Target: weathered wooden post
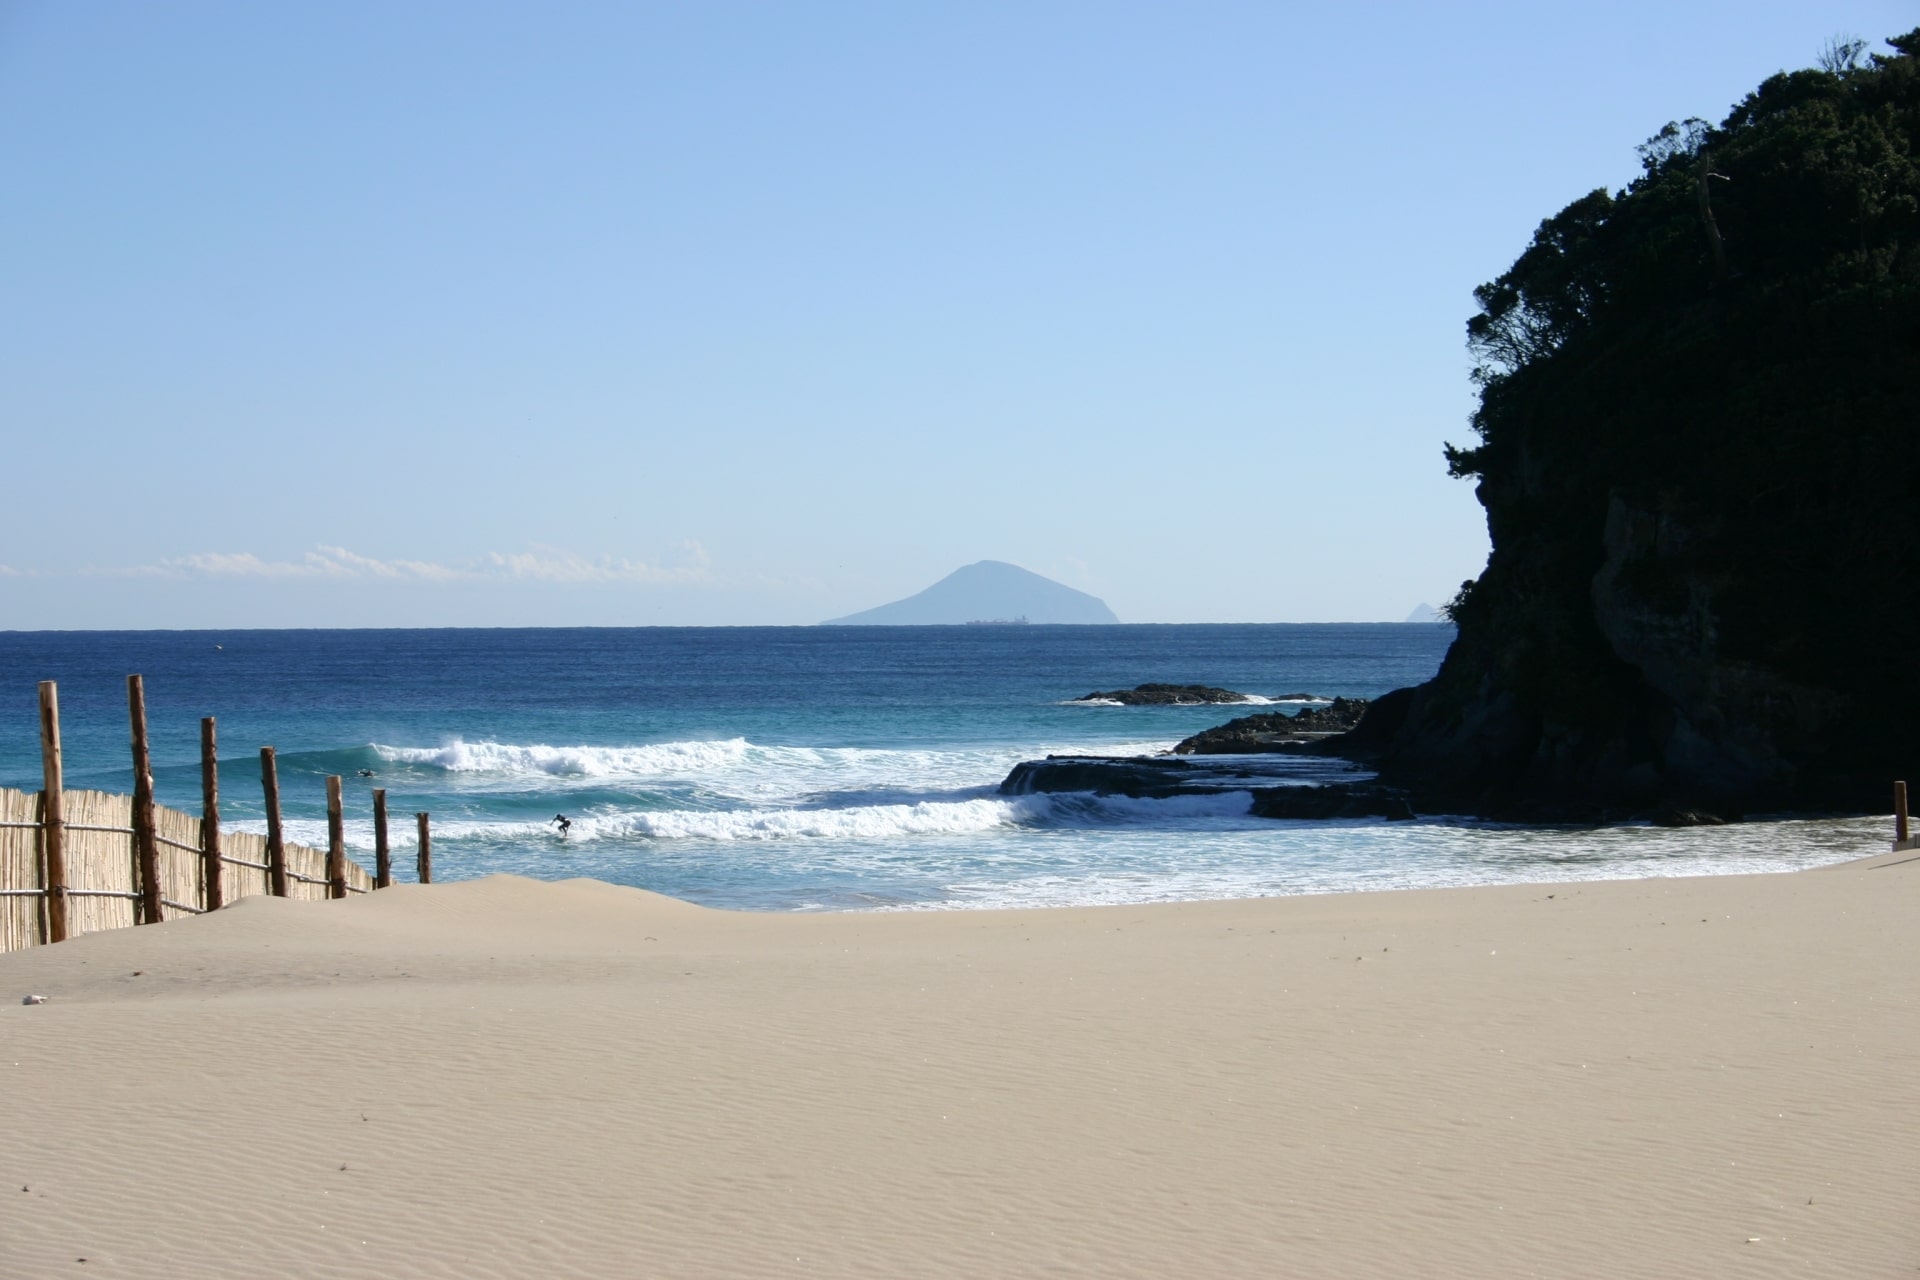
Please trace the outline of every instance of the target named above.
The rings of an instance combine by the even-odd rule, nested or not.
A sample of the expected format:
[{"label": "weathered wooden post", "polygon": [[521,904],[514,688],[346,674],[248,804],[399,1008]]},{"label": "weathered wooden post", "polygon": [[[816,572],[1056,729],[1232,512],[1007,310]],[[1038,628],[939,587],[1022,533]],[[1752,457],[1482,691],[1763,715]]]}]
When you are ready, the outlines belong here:
[{"label": "weathered wooden post", "polygon": [[1895,829],[1894,848],[1898,850],[1910,843],[1910,831],[1907,786],[1906,781],[1895,781],[1894,786]]},{"label": "weathered wooden post", "polygon": [[428,813],[422,811],[416,815],[418,841],[417,868],[418,883],[431,884],[431,839]]},{"label": "weathered wooden post", "polygon": [[282,827],[280,800],[275,750],[271,745],[260,749],[262,779],[267,821],[267,853],[269,868],[269,892],[274,896],[286,897],[288,888],[286,858]]},{"label": "weathered wooden post", "polygon": [[136,888],[139,910],[137,923],[158,923],[164,919],[155,827],[154,803],[147,721],[142,676],[133,673],[127,677],[128,702],[134,775],[132,814]]},{"label": "weathered wooden post", "polygon": [[41,681],[38,686],[43,773],[41,812],[42,871],[44,936],[47,943],[61,942],[68,937],[67,867],[65,858],[63,780],[59,718],[56,681]]},{"label": "weathered wooden post", "polygon": [[205,889],[203,907],[208,911],[219,910],[224,904],[222,846],[218,800],[217,748],[215,717],[204,717],[201,721],[201,756],[203,805],[202,838],[203,876]]},{"label": "weathered wooden post", "polygon": [[373,792],[376,870],[373,888],[381,890],[392,885],[388,827],[387,794],[385,788],[375,788]]},{"label": "weathered wooden post", "polygon": [[328,832],[327,877],[329,898],[339,899],[347,896],[346,884],[342,779],[339,775],[329,775],[326,782],[328,813]]}]

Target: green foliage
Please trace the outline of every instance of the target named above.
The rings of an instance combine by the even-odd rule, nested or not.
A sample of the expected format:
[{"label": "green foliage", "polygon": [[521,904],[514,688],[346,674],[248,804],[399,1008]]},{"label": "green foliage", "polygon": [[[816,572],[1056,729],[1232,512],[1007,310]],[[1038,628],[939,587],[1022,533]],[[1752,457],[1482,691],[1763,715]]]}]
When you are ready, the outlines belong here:
[{"label": "green foliage", "polygon": [[1677,156],[1693,159],[1699,155],[1711,130],[1706,121],[1691,116],[1682,123],[1669,122],[1659,132],[1635,148],[1646,172],[1650,174],[1658,171]]},{"label": "green foliage", "polygon": [[[1545,221],[1508,272],[1474,291],[1480,310],[1466,325],[1482,401],[1471,421],[1482,447],[1448,449],[1449,467],[1457,475],[1481,474],[1494,454],[1521,447],[1544,397],[1630,352],[1638,352],[1629,373],[1674,385],[1693,400],[1697,381],[1713,376],[1700,363],[1750,323],[1777,323],[1818,328],[1839,319],[1872,345],[1879,345],[1880,308],[1910,303],[1916,282],[1920,171],[1915,168],[1917,31],[1888,41],[1898,52],[1861,66],[1855,49],[1841,71],[1808,70],[1772,76],[1714,128],[1697,119],[1668,125],[1639,148],[1644,174],[1618,195],[1596,189]],[[1716,242],[1724,256],[1724,271],[1716,267]]]},{"label": "green foliage", "polygon": [[1480,400],[1470,420],[1477,442],[1445,450],[1451,475],[1477,478],[1494,548],[1486,575],[1447,606],[1476,665],[1442,678],[1511,690],[1549,719],[1618,695],[1621,671],[1579,667],[1609,660],[1593,611],[1609,503],[1624,502],[1685,533],[1616,580],[1653,615],[1678,615],[1684,601],[1708,600],[1720,660],[1761,664],[1797,682],[1920,710],[1920,665],[1901,649],[1920,607],[1920,41],[1920,29],[1886,41],[1895,52],[1862,58],[1863,47],[1836,39],[1819,68],[1772,75],[1714,126],[1697,119],[1668,124],[1639,148],[1643,172],[1622,191],[1593,190],[1543,222],[1511,268],[1474,292],[1479,311],[1466,324]]},{"label": "green foliage", "polygon": [[1818,60],[1818,67],[1831,74],[1843,75],[1859,68],[1863,65],[1867,42],[1859,38],[1836,35],[1829,40]]},{"label": "green foliage", "polygon": [[1436,609],[1436,613],[1442,618],[1457,625],[1471,615],[1473,591],[1477,584],[1473,579],[1461,582],[1459,590],[1455,594]]}]

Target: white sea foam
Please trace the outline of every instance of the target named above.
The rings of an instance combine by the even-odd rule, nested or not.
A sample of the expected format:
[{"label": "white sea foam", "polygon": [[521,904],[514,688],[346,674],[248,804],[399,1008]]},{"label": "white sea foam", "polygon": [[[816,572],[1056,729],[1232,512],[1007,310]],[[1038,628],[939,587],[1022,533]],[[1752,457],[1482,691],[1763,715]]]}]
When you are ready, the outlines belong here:
[{"label": "white sea foam", "polygon": [[[979,798],[958,801],[805,809],[618,811],[573,816],[565,848],[593,842],[641,837],[666,840],[761,841],[816,839],[863,841],[931,834],[957,834],[1041,823],[1053,808],[1047,797]],[[435,841],[445,844],[475,838],[493,841],[538,842],[539,847],[555,847],[560,838],[550,824],[538,822],[463,821],[458,819],[434,823]],[[303,845],[326,842],[326,823],[302,820],[286,823],[287,838]],[[372,846],[372,826],[349,823],[348,846],[361,850]]]},{"label": "white sea foam", "polygon": [[631,746],[576,746],[524,745],[456,740],[437,748],[417,748],[372,744],[373,750],[388,762],[436,767],[454,773],[523,774],[592,777],[646,777],[713,769],[734,764],[745,756],[750,746],[743,737],[716,741],[689,741]]},{"label": "white sea foam", "polygon": [[502,777],[532,788],[562,791],[623,785],[694,786],[715,797],[756,803],[793,802],[815,794],[866,791],[949,791],[997,785],[1016,762],[1061,750],[1072,754],[1143,755],[1163,751],[1172,744],[1168,740],[1130,741],[1071,747],[983,747],[944,750],[766,745],[735,738],[616,746],[524,744],[454,741],[435,748],[372,744],[373,751],[392,764],[444,771],[467,786],[489,786]]},{"label": "white sea foam", "polygon": [[1068,830],[1049,834],[1056,853],[1046,864],[996,867],[991,877],[960,873],[947,881],[945,896],[884,905],[894,910],[1092,905],[1524,883],[1555,885],[1593,880],[1782,872],[1826,865],[1877,851],[1884,836],[1884,820],[1854,818],[1754,822],[1714,828],[1528,828],[1442,821],[1272,824],[1256,819],[1182,836],[1172,858],[1159,830],[1136,837],[1101,835],[1099,859],[1080,857],[1071,846],[1096,835]]},{"label": "white sea foam", "polygon": [[[863,842],[902,837],[961,834],[1007,828],[1148,826],[1181,828],[1246,817],[1251,796],[1245,791],[1151,799],[1071,793],[1004,797],[985,793],[910,803],[660,810],[611,808],[572,815],[566,846],[631,839],[739,841],[820,840]],[[535,820],[507,821],[451,818],[434,821],[433,834],[443,844],[470,839],[551,847],[561,839],[550,822]],[[288,840],[323,847],[328,834],[324,820],[294,819],[284,824]],[[350,820],[344,829],[348,847],[361,853],[373,847],[372,822]],[[411,827],[394,828],[393,848],[412,847]],[[264,830],[264,823],[235,823],[237,830]]]},{"label": "white sea foam", "polygon": [[1245,816],[1251,799],[1246,791],[1159,799],[1081,795],[974,796],[962,799],[826,808],[643,811],[589,816],[575,820],[575,832],[595,839],[637,835],[661,839],[750,840],[815,839],[878,841],[893,837],[960,834],[1014,827],[1098,826],[1143,824],[1180,826],[1197,820]]},{"label": "white sea foam", "polygon": [[[1553,884],[1596,879],[1784,871],[1862,856],[1884,847],[1885,821],[1877,818],[1748,823],[1718,828],[1529,828],[1446,821],[1273,822],[1247,816],[1245,792],[1151,800],[1083,795],[967,796],[909,804],[580,813],[565,839],[540,821],[435,820],[444,874],[454,877],[504,870],[534,875],[591,874],[675,892],[677,867],[693,866],[714,901],[770,906],[761,884],[772,868],[802,892],[778,905],[898,908],[1066,906],[1527,882]],[[324,846],[325,821],[302,819],[288,823],[289,839]],[[348,846],[365,865],[372,838],[370,823],[348,823]],[[396,859],[404,869],[411,852],[404,829],[394,831]]]},{"label": "white sea foam", "polygon": [[633,833],[664,839],[749,840],[819,839],[882,840],[894,837],[968,833],[1031,824],[1041,820],[1049,806],[1022,799],[979,798],[955,802],[924,802],[908,805],[861,806],[841,809],[752,810],[725,812],[681,811],[624,815]]},{"label": "white sea foam", "polygon": [[1252,799],[1249,791],[1227,791],[1156,798],[1093,795],[1089,793],[1057,793],[1024,797],[1046,802],[1045,813],[1055,826],[1163,825],[1176,827],[1218,819],[1247,817]]}]

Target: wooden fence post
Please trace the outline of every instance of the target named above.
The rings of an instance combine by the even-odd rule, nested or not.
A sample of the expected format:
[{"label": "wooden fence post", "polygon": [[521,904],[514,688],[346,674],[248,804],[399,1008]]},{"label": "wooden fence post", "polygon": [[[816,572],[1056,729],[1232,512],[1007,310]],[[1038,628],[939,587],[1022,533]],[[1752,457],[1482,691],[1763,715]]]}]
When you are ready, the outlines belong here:
[{"label": "wooden fence post", "polygon": [[1910,841],[1910,832],[1907,787],[1906,781],[1895,781],[1894,786],[1895,830],[1894,848],[1898,850]]},{"label": "wooden fence post", "polygon": [[60,731],[56,681],[43,681],[38,684],[43,774],[43,786],[41,812],[42,876],[45,940],[49,943],[61,942],[68,937],[67,869],[65,860],[63,778]]},{"label": "wooden fence post", "polygon": [[431,839],[428,812],[419,812],[416,816],[418,839],[417,869],[418,883],[431,884]]},{"label": "wooden fence post", "polygon": [[271,745],[260,749],[262,779],[267,821],[267,855],[269,866],[269,892],[274,896],[286,897],[288,892],[286,857],[282,828],[280,800],[275,750]]},{"label": "wooden fence post", "polygon": [[139,912],[137,923],[158,923],[164,919],[155,827],[153,787],[142,676],[133,673],[127,677],[128,702],[134,775],[134,790],[132,800],[132,824]]},{"label": "wooden fence post", "polygon": [[392,885],[388,827],[387,794],[385,788],[375,788],[373,792],[376,869],[374,884],[374,889],[384,889]]},{"label": "wooden fence post", "polygon": [[347,894],[346,884],[342,779],[340,775],[329,775],[326,781],[329,841],[327,859],[328,897],[335,899],[345,898]]},{"label": "wooden fence post", "polygon": [[224,904],[222,846],[218,800],[216,721],[212,716],[201,719],[201,754],[203,805],[202,838],[203,876],[205,888],[203,906],[206,911],[219,910]]}]

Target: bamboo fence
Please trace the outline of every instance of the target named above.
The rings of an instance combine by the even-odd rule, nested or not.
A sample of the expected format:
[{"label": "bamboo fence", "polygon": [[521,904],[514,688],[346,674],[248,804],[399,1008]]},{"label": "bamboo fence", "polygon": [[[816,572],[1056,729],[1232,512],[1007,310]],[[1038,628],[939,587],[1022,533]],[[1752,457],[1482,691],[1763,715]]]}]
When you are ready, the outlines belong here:
[{"label": "bamboo fence", "polygon": [[[64,790],[67,936],[139,924],[140,890],[132,797],[92,790]],[[0,911],[0,953],[46,941],[46,887],[41,795],[0,787]],[[209,909],[202,818],[157,805],[154,809],[161,903],[166,916],[203,913]],[[223,900],[270,893],[267,841],[263,835],[220,831]],[[329,898],[328,851],[285,842],[287,898],[321,900]],[[350,859],[344,867],[348,893],[367,893],[373,886],[370,874]]]},{"label": "bamboo fence", "polygon": [[[212,911],[240,897],[269,894],[299,899],[343,898],[392,884],[385,790],[374,790],[377,870],[373,875],[345,856],[341,778],[327,777],[329,848],[319,849],[283,840],[275,750],[261,749],[262,779],[268,817],[266,836],[223,829],[219,818],[215,726],[212,717],[201,720],[203,815],[198,817],[153,803],[143,682],[138,675],[127,677],[135,788],[132,796],[63,787],[57,689],[52,681],[40,685],[40,724],[46,786],[38,794],[0,787],[0,953],[94,932]],[[416,814],[419,843],[417,869],[421,883],[431,882],[429,814]]]}]

